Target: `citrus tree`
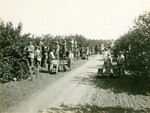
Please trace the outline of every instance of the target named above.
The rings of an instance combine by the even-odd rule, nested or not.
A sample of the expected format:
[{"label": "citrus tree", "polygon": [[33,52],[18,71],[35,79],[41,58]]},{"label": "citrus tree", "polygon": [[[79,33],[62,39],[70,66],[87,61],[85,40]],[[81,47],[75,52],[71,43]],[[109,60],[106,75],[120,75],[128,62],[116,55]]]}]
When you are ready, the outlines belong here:
[{"label": "citrus tree", "polygon": [[13,27],[13,24],[11,22],[3,23],[5,22],[1,20],[0,23],[0,59],[1,57],[0,64],[0,71],[1,69],[0,77],[1,77],[8,80],[12,80],[14,78],[24,78],[26,74],[28,71],[26,59],[24,51],[24,46],[26,46],[28,39],[25,38],[29,35],[25,35],[21,36],[22,25],[20,22],[17,27]]},{"label": "citrus tree", "polygon": [[[117,40],[116,39],[115,45],[113,49],[114,49],[114,54],[117,55],[119,51],[123,51],[125,52],[126,60],[126,69],[127,69],[131,72],[138,76],[149,76],[150,65],[149,61],[150,63],[150,12],[145,12],[145,13],[141,15],[136,19],[135,19],[134,23],[135,23],[133,27],[125,34],[122,36]],[[130,45],[130,49],[129,47]]]}]

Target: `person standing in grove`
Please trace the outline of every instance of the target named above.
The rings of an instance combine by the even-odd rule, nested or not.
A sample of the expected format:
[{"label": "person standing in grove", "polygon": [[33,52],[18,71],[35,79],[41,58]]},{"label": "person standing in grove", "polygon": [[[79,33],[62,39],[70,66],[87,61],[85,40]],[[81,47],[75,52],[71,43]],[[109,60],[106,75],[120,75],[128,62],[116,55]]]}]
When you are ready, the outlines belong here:
[{"label": "person standing in grove", "polygon": [[35,53],[35,60],[34,58],[35,64],[35,71],[34,69],[35,73],[37,79],[38,78],[40,69],[41,59],[41,54],[40,47],[38,46],[34,47],[36,48]]},{"label": "person standing in grove", "polygon": [[74,66],[73,61],[74,55],[70,49],[68,57],[68,65],[71,70],[72,66],[73,64]]},{"label": "person standing in grove", "polygon": [[111,70],[112,64],[112,59],[110,53],[107,53],[107,57],[106,55],[104,59],[103,69],[103,73],[104,73],[108,70],[109,70],[111,74],[112,72],[112,68]]},{"label": "person standing in grove", "polygon": [[40,67],[41,61],[41,52],[39,46],[37,46],[35,52],[35,64],[37,69],[41,68]]},{"label": "person standing in grove", "polygon": [[32,41],[30,41],[28,46],[26,46],[24,50],[25,50],[26,53],[27,51],[27,60],[28,58],[27,62],[29,69],[30,75],[28,79],[33,81],[34,79],[33,78],[34,64],[34,52],[35,54],[34,45],[33,46]]},{"label": "person standing in grove", "polygon": [[56,42],[56,57],[59,61],[59,57],[60,47],[58,42]]},{"label": "person standing in grove", "polygon": [[76,40],[74,42],[74,57],[76,57],[77,59],[78,55],[78,44]]},{"label": "person standing in grove", "polygon": [[29,47],[28,45],[25,49],[26,52],[27,50],[28,56],[28,60],[30,68],[33,67],[34,67],[34,53],[35,49],[34,51],[35,48],[33,44],[32,45],[32,41],[29,42]]},{"label": "person standing in grove", "polygon": [[89,50],[90,52],[88,45],[87,47],[87,52],[86,50],[87,60],[89,57],[89,52],[90,54]]},{"label": "person standing in grove", "polygon": [[118,56],[117,59],[117,66],[119,70],[119,75],[120,77],[122,73],[124,75],[125,74],[124,70],[124,66],[125,58],[122,52],[120,51]]},{"label": "person standing in grove", "polygon": [[50,48],[49,50],[47,62],[48,64],[48,70],[51,74],[51,72],[54,66],[53,63],[54,58],[55,59],[54,53],[54,49]]},{"label": "person standing in grove", "polygon": [[41,67],[44,67],[45,55],[45,49],[44,44],[41,39],[39,44],[42,57],[41,58]]},{"label": "person standing in grove", "polygon": [[48,51],[49,48],[46,46],[44,46],[44,58],[45,56],[44,61],[44,67],[47,67],[47,63],[48,53],[49,49]]},{"label": "person standing in grove", "polygon": [[62,46],[62,59],[64,60],[65,59],[67,55],[66,56],[67,52],[67,45],[66,40],[65,40]]}]

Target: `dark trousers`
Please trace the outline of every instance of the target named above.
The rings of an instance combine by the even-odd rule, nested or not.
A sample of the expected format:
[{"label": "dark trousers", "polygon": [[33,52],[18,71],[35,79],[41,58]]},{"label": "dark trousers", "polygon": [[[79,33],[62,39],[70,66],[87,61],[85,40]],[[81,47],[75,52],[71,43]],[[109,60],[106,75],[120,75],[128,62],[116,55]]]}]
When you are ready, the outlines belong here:
[{"label": "dark trousers", "polygon": [[116,64],[118,65],[119,75],[120,76],[125,74],[123,67],[123,64]]},{"label": "dark trousers", "polygon": [[46,57],[44,56],[42,56],[41,65],[41,67],[45,67],[45,66],[46,60],[45,62]]},{"label": "dark trousers", "polygon": [[53,67],[53,63],[51,61],[49,62],[48,63],[48,70],[50,73]]}]

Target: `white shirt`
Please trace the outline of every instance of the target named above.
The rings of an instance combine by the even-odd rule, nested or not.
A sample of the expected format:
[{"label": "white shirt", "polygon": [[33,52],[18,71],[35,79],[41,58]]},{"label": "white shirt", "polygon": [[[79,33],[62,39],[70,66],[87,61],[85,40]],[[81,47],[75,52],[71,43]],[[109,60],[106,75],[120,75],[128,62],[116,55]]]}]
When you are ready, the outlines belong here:
[{"label": "white shirt", "polygon": [[72,53],[70,53],[68,57],[71,59],[73,59],[74,58],[74,54]]},{"label": "white shirt", "polygon": [[52,57],[52,59],[55,59],[54,53],[52,52],[50,52],[50,53]]},{"label": "white shirt", "polygon": [[34,46],[33,45],[29,45],[28,48],[29,53],[30,51],[29,55],[29,58],[34,58]]},{"label": "white shirt", "polygon": [[41,61],[40,50],[38,48],[35,52],[35,56],[36,56],[38,61]]},{"label": "white shirt", "polygon": [[109,51],[105,51],[104,56],[105,57],[106,57],[108,56],[106,55],[111,53]]},{"label": "white shirt", "polygon": [[123,64],[125,59],[123,55],[119,56],[118,55],[117,60],[118,64]]}]

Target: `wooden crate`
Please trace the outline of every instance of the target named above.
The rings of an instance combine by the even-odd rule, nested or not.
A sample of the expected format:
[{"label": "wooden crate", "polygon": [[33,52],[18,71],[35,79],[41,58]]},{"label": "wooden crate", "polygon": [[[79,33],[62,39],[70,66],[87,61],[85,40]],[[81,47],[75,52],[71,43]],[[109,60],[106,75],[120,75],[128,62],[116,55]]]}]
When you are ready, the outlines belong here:
[{"label": "wooden crate", "polygon": [[64,65],[68,64],[68,60],[59,60],[59,64],[62,64],[60,65],[64,64]]},{"label": "wooden crate", "polygon": [[59,63],[59,61],[57,60],[53,60],[53,64],[56,65],[60,64]]},{"label": "wooden crate", "polygon": [[63,65],[59,65],[58,69],[60,73],[61,72],[64,72],[64,66]]},{"label": "wooden crate", "polygon": [[98,70],[98,76],[103,76],[103,70],[104,69],[100,68]]},{"label": "wooden crate", "polygon": [[113,76],[119,76],[119,72],[118,68],[114,68],[113,71]]}]

